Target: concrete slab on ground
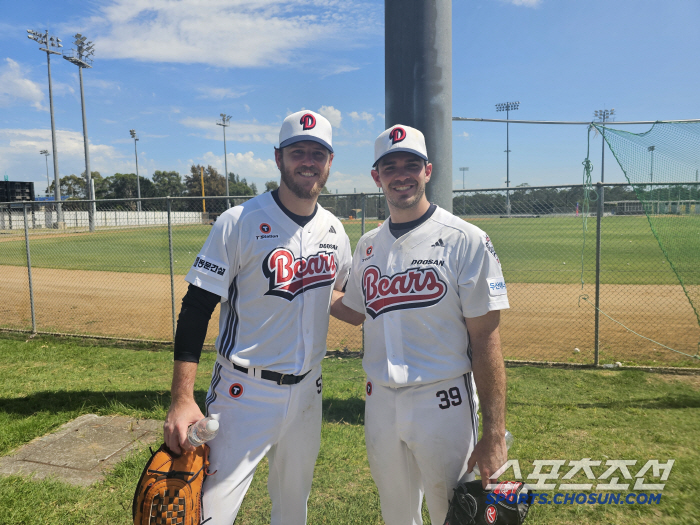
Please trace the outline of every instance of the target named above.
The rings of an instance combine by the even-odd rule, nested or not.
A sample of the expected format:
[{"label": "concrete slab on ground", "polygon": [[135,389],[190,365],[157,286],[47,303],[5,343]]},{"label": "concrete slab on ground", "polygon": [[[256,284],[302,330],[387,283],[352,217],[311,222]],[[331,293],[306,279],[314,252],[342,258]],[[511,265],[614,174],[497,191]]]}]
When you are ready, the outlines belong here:
[{"label": "concrete slab on ground", "polygon": [[42,479],[50,477],[75,485],[87,486],[103,479],[107,472],[131,451],[153,443],[161,438],[162,421],[137,419],[124,416],[98,416],[94,414],[87,414],[65,424],[56,432],[36,439],[18,449],[10,455],[0,458],[0,474],[10,474],[33,475],[33,479]]}]

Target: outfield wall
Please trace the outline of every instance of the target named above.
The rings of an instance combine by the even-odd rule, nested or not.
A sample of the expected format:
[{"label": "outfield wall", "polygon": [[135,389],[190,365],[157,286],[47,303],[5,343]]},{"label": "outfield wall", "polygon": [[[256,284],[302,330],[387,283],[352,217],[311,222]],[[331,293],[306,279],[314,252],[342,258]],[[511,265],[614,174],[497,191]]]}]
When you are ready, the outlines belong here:
[{"label": "outfield wall", "polygon": [[[98,210],[95,214],[95,228],[168,225],[168,213],[164,211],[142,211]],[[41,209],[28,210],[28,224],[29,229],[56,228],[57,222],[57,210]],[[5,208],[0,210],[0,230],[24,230],[24,214],[21,208]],[[199,224],[208,220],[208,215],[201,212],[183,211],[172,211],[171,216],[171,224]],[[89,226],[89,211],[63,211],[64,223],[64,228],[84,228]]]}]

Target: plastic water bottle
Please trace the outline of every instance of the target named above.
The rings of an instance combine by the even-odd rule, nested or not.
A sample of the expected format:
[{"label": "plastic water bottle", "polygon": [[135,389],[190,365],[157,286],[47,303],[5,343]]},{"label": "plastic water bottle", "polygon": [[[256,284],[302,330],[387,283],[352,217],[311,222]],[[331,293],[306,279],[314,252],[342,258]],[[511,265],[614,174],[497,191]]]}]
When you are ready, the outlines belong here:
[{"label": "plastic water bottle", "polygon": [[[505,439],[507,450],[510,449],[514,441],[514,438],[511,433],[507,430],[505,432]],[[478,464],[474,464],[473,471],[475,475],[480,476],[481,476]]]},{"label": "plastic water bottle", "polygon": [[201,445],[208,441],[212,440],[217,434],[219,429],[219,422],[211,417],[206,417],[191,425],[188,429],[187,436],[189,441],[192,446],[196,447]]}]

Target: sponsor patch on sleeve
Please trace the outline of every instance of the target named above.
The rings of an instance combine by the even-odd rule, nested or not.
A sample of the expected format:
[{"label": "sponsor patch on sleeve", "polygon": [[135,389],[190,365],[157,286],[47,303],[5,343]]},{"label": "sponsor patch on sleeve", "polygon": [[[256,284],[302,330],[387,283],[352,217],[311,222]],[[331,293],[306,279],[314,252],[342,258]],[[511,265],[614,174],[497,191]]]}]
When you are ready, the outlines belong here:
[{"label": "sponsor patch on sleeve", "polygon": [[228,266],[217,261],[215,261],[200,254],[196,258],[193,264],[192,268],[197,271],[203,274],[214,278],[218,280],[223,280],[227,277]]},{"label": "sponsor patch on sleeve", "polygon": [[489,288],[489,296],[496,296],[505,295],[507,291],[506,290],[506,286],[503,276],[498,278],[491,278],[487,279],[487,283]]}]

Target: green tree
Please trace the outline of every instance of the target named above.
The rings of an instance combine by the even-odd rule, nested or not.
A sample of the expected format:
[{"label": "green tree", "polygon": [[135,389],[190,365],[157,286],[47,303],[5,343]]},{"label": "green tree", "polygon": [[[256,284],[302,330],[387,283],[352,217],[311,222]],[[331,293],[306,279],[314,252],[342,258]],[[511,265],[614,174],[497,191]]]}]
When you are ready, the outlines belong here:
[{"label": "green tree", "polygon": [[[115,173],[113,176],[108,177],[104,180],[108,185],[109,189],[107,194],[107,198],[118,199],[130,199],[137,198],[138,194],[136,175],[132,173],[128,174]],[[153,182],[149,179],[139,176],[140,193],[142,198],[155,197],[155,188]]]},{"label": "green tree", "polygon": [[229,195],[234,196],[245,196],[250,195],[252,196],[257,195],[257,188],[255,184],[256,183],[248,184],[246,178],[241,179],[240,176],[232,172],[229,172]]},{"label": "green tree", "polygon": [[175,171],[168,171],[170,172],[156,170],[152,176],[154,185],[155,195],[159,197],[164,197],[168,196],[175,197],[182,196],[185,191],[185,185],[182,181],[180,174]]},{"label": "green tree", "polygon": [[[71,198],[75,198],[82,199],[86,198],[86,184],[84,178],[72,174],[64,177],[60,178],[60,190],[62,197],[67,195]],[[49,189],[49,194],[53,194],[55,186],[55,182],[51,182]]]},{"label": "green tree", "polygon": [[273,180],[269,181],[268,180],[265,184],[266,189],[265,192],[269,192],[275,190],[279,188],[279,185],[277,181]]},{"label": "green tree", "polygon": [[[109,184],[106,179],[101,176],[100,172],[96,171],[91,171],[91,176],[93,181],[95,192],[95,199],[105,199],[109,193]],[[84,178],[84,171],[82,175]]]},{"label": "green tree", "polygon": [[[204,169],[204,188],[206,196],[225,196],[225,178],[213,167],[210,165]],[[188,196],[202,196],[201,175],[201,165],[191,165],[190,174],[185,176],[185,182],[186,192]]]}]

